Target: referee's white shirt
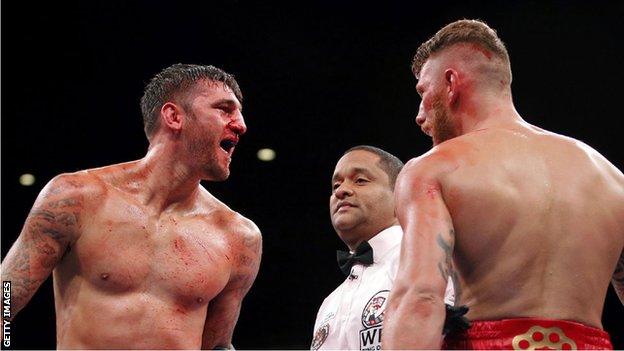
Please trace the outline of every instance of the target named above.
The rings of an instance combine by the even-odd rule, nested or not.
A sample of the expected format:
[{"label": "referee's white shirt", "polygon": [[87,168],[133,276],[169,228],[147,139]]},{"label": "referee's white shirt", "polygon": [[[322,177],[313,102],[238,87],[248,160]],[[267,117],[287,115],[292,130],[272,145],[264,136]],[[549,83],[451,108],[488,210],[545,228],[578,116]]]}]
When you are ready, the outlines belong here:
[{"label": "referee's white shirt", "polygon": [[[311,349],[372,350],[381,350],[381,334],[385,310],[389,293],[395,279],[399,262],[400,246],[403,234],[401,226],[393,226],[385,229],[368,241],[373,250],[373,264],[366,266],[359,264],[354,264],[349,275],[344,282],[333,291],[323,302],[317,315]],[[450,279],[446,290],[445,303],[453,304],[454,298],[452,283]]]}]

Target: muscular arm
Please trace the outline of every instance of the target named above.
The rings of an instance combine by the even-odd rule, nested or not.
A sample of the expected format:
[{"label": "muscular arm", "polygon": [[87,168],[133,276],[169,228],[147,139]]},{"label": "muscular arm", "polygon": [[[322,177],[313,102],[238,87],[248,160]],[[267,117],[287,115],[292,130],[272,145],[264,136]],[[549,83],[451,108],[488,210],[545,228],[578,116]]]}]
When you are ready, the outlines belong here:
[{"label": "muscular arm", "polygon": [[24,307],[61,259],[68,248],[74,241],[77,235],[80,224],[80,214],[83,200],[76,183],[71,176],[62,175],[55,178],[41,191],[30,212],[19,236],[2,263],[2,280],[12,281],[12,318]]},{"label": "muscular arm", "polygon": [[208,307],[207,316],[204,328],[202,340],[202,349],[233,349],[232,340],[233,333],[240,311],[243,299],[251,287],[257,275],[261,257],[261,236],[256,226],[249,222],[249,226],[245,231],[241,244],[234,263],[235,265],[233,274],[228,284],[220,294],[211,301]]},{"label": "muscular arm", "polygon": [[624,250],[619,259],[612,277],[612,284],[622,304],[624,305]]},{"label": "muscular arm", "polygon": [[400,174],[395,190],[397,216],[404,232],[400,258],[400,265],[393,289],[389,298],[389,304],[384,323],[383,349],[437,349],[441,347],[443,325],[445,316],[444,297],[449,275],[452,275],[452,254],[455,240],[452,220],[442,197],[440,185],[435,176],[423,161],[418,159],[408,163]]}]

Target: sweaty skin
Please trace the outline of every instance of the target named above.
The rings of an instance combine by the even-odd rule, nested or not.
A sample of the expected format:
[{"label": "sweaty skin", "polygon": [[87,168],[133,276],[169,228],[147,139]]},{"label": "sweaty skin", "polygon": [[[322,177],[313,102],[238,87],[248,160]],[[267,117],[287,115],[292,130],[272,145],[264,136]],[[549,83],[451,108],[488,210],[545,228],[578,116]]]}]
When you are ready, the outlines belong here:
[{"label": "sweaty skin", "polygon": [[[261,252],[261,237],[258,229],[252,222],[233,211],[206,191],[199,183],[199,179],[211,178],[210,174],[201,174],[206,168],[204,164],[193,165],[182,151],[156,141],[144,159],[102,168],[57,176],[42,190],[27,219],[21,234],[3,262],[3,280],[12,280],[14,313],[21,310],[53,269],[58,349],[189,349],[231,347],[232,334],[244,296],[252,285],[258,270]],[[231,134],[228,117],[221,112],[217,121],[210,103],[234,96],[225,89],[215,89],[214,84],[203,86],[204,90],[194,102],[195,117]],[[215,170],[211,174],[228,174],[229,157],[213,145],[204,145],[204,152],[222,152],[224,157],[214,156],[209,162]]]},{"label": "sweaty skin", "polygon": [[[425,64],[418,88],[423,97],[418,122],[426,133],[434,137],[434,147],[427,153],[407,163],[399,177],[395,191],[398,218],[405,232],[397,281],[390,297],[384,336],[384,348],[397,349],[439,348],[442,340],[441,332],[444,319],[443,293],[448,275],[455,281],[456,305],[469,305],[469,320],[491,320],[524,317],[536,317],[577,321],[601,329],[601,317],[607,289],[611,280],[624,304],[624,175],[599,153],[579,141],[540,129],[523,121],[514,110],[509,95],[503,104],[489,92],[480,97],[479,114],[463,114],[472,101],[459,102],[453,97],[462,94],[470,101],[469,89],[459,91],[453,80],[465,73],[447,69],[445,88],[439,89],[431,77],[445,58],[435,57]],[[456,109],[449,123],[450,139],[435,139],[447,134],[435,129],[441,126],[434,112],[434,95],[448,100]]]}]

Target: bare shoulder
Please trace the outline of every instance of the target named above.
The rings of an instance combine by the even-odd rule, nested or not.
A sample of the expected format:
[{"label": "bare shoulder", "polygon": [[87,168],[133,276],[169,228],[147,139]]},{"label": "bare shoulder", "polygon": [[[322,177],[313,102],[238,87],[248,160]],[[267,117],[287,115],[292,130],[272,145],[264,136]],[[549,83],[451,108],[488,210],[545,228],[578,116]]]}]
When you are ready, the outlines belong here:
[{"label": "bare shoulder", "polygon": [[252,285],[258,273],[262,254],[262,237],[259,229],[254,222],[235,211],[213,197],[210,201],[214,209],[207,215],[212,217],[209,221],[216,224],[226,236],[232,251],[232,259],[233,271],[228,284],[229,289],[241,289],[246,292]]},{"label": "bare shoulder", "polygon": [[575,155],[577,158],[585,160],[589,164],[595,166],[600,173],[609,178],[624,191],[624,174],[612,163],[598,151],[584,142],[574,138],[548,131],[540,130],[547,139],[556,144],[562,149],[568,150],[570,154]]},{"label": "bare shoulder", "polygon": [[101,196],[106,190],[104,184],[94,175],[87,171],[80,171],[73,173],[64,173],[56,176],[48,182],[46,186],[42,189],[41,194],[44,198],[57,197],[79,197],[85,199],[90,199]]},{"label": "bare shoulder", "polygon": [[92,204],[102,193],[102,186],[86,172],[81,172],[61,174],[49,181],[39,194],[28,216],[22,233],[26,233],[25,239],[34,238],[35,233],[44,234],[62,247],[66,247],[76,241],[80,235],[84,218],[87,218]]},{"label": "bare shoulder", "polygon": [[239,230],[242,235],[246,235],[260,237],[260,233],[259,229],[255,223],[241,214],[228,208],[229,215],[231,218],[231,223]]},{"label": "bare shoulder", "polygon": [[202,188],[204,206],[209,209],[205,212],[204,216],[208,217],[209,221],[213,223],[224,230],[233,244],[241,244],[245,247],[259,253],[261,249],[261,245],[262,237],[259,229],[254,222],[232,209]]},{"label": "bare shoulder", "polygon": [[232,234],[236,236],[239,242],[246,248],[256,253],[260,254],[262,237],[259,229],[255,223],[239,213],[232,210],[228,210],[231,211],[229,215],[231,218],[230,223],[232,224],[231,228],[233,229]]},{"label": "bare shoulder", "polygon": [[93,204],[97,204],[99,199],[105,194],[106,189],[102,182],[87,171],[81,171],[73,173],[66,173],[58,175],[51,179],[41,191],[33,207],[34,213],[47,213],[49,216],[55,213],[65,213],[69,211],[79,218],[79,214],[89,210]]},{"label": "bare shoulder", "polygon": [[[434,147],[429,151],[420,156],[412,159],[407,162],[400,173],[399,177],[399,181],[404,182],[440,181],[443,176],[451,172],[459,167],[462,159],[466,159],[465,155],[471,147],[470,142],[459,138],[455,138],[444,142]],[[464,157],[459,157],[462,152]]]},{"label": "bare shoulder", "polygon": [[599,167],[616,181],[622,186],[624,186],[624,174],[613,164],[609,160],[596,150],[590,146],[576,139],[568,138],[578,149],[583,151],[587,156],[595,164]]}]

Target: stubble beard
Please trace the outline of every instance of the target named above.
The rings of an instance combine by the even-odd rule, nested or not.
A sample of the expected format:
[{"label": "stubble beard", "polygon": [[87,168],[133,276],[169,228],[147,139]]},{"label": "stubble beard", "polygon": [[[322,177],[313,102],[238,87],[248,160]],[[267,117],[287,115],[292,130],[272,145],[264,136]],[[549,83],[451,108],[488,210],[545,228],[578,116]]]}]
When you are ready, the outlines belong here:
[{"label": "stubble beard", "polygon": [[433,115],[432,126],[432,138],[434,146],[457,136],[455,132],[453,124],[451,119],[451,115],[447,108],[443,105],[441,96],[437,96],[434,100],[432,104]]},{"label": "stubble beard", "polygon": [[[222,161],[216,154],[212,152],[211,147],[212,143],[207,143],[201,146],[204,148],[201,154],[197,154],[198,159],[203,159],[204,161],[202,165],[203,176],[208,180],[213,181],[223,181],[228,178],[230,173],[229,168],[229,164],[224,165],[220,164],[225,161]],[[221,152],[218,149],[217,152]]]},{"label": "stubble beard", "polygon": [[222,161],[215,152],[220,152],[220,150],[215,150],[216,142],[212,136],[211,137],[197,138],[189,142],[188,147],[189,155],[200,171],[202,179],[212,181],[223,181],[227,179],[230,173],[229,169],[229,165],[221,166]]}]

